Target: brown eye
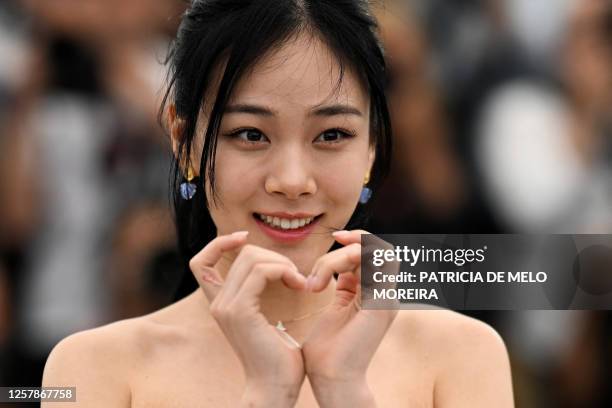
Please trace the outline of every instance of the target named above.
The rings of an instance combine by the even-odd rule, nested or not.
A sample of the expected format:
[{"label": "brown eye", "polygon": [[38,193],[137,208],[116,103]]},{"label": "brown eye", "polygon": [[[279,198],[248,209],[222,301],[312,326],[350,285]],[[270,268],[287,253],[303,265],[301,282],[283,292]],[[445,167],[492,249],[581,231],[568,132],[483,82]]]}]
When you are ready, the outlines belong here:
[{"label": "brown eye", "polygon": [[315,142],[332,143],[337,143],[343,140],[343,139],[347,139],[353,137],[352,133],[338,129],[328,129],[319,135],[315,141]]},{"label": "brown eye", "polygon": [[265,135],[257,129],[250,128],[248,129],[240,129],[235,131],[230,134],[230,136],[237,139],[242,142],[250,143],[254,143],[267,142],[269,141]]},{"label": "brown eye", "polygon": [[261,141],[264,137],[263,134],[258,131],[254,130],[245,130],[241,132],[240,131],[240,135],[244,135],[244,137],[247,141],[252,142],[257,142]]}]

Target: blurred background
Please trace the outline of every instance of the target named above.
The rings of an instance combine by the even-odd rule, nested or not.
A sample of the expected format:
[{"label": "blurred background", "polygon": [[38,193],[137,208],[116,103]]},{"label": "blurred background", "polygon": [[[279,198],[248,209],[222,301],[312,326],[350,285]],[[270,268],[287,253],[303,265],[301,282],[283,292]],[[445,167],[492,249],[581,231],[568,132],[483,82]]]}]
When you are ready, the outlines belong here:
[{"label": "blurred background", "polygon": [[[162,62],[186,4],[183,0],[4,0],[0,2],[0,386],[39,386],[47,354],[60,339],[74,332],[153,311],[170,303],[178,281],[179,264],[168,196],[170,145],[155,119],[166,73]],[[378,233],[608,233],[612,231],[612,0],[388,0],[376,6],[390,70],[388,91],[396,143],[392,174],[382,190],[376,193],[375,211],[369,230]],[[612,314],[605,312],[571,311],[540,311],[518,312],[473,311],[465,313],[488,322],[502,334],[510,353],[517,407],[612,407]]]}]

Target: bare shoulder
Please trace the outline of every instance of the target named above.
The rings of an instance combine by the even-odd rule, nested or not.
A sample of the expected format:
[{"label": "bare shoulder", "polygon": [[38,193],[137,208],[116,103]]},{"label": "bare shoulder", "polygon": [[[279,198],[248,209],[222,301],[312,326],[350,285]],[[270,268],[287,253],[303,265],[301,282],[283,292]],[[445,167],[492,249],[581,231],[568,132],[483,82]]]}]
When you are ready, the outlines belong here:
[{"label": "bare shoulder", "polygon": [[120,322],[72,334],[61,341],[53,348],[47,360],[43,375],[42,385],[46,387],[76,387],[77,406],[119,406],[129,407],[130,402],[130,390],[126,375],[127,364],[125,356],[129,355],[130,342],[125,340],[129,337],[124,329],[133,325],[127,322]]},{"label": "bare shoulder", "polygon": [[459,347],[489,346],[495,348],[499,351],[505,351],[505,345],[499,334],[489,325],[481,321],[451,310],[439,308],[400,310],[394,324],[397,334],[408,335],[415,341],[433,345],[440,351],[448,352],[455,350]]},{"label": "bare shoulder", "polygon": [[[156,314],[123,320],[73,334],[65,338],[54,347],[47,360],[44,370],[42,384],[47,387],[56,386],[76,387],[77,403],[70,403],[69,407],[88,406],[86,407],[130,406],[131,396],[131,380],[157,344],[172,336],[175,331],[156,321]],[[62,406],[54,402],[53,407]]]},{"label": "bare shoulder", "polygon": [[436,406],[471,407],[490,406],[513,407],[513,399],[510,364],[507,349],[501,336],[489,325],[481,321],[447,309],[433,308],[421,310],[400,310],[392,328],[392,336],[410,346],[410,351],[417,353],[425,358],[435,372],[435,396]]}]

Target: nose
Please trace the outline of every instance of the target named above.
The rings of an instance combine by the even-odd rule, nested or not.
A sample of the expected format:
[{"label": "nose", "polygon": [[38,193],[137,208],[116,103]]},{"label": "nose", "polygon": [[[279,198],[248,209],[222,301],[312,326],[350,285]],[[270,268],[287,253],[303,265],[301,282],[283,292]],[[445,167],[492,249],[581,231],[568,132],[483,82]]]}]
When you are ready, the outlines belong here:
[{"label": "nose", "polygon": [[275,152],[274,158],[270,161],[270,170],[266,178],[265,185],[265,189],[267,193],[275,195],[283,196],[288,199],[295,200],[301,197],[313,195],[317,190],[316,182],[313,176],[312,167],[312,163],[307,154],[297,147],[289,149],[285,149]]}]

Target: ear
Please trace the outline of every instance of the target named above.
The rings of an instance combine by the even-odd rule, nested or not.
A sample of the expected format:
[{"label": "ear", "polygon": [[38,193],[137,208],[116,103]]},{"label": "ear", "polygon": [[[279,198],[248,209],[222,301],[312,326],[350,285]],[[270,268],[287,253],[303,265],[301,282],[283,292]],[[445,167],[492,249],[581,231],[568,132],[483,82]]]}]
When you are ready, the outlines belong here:
[{"label": "ear", "polygon": [[181,141],[183,137],[184,126],[185,126],[184,120],[178,117],[176,111],[176,106],[173,102],[168,106],[167,113],[167,124],[169,131],[171,140],[172,148],[175,157],[178,157],[178,149]]}]

